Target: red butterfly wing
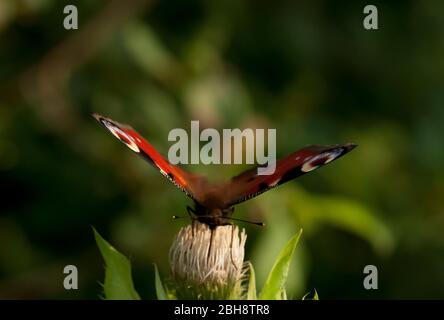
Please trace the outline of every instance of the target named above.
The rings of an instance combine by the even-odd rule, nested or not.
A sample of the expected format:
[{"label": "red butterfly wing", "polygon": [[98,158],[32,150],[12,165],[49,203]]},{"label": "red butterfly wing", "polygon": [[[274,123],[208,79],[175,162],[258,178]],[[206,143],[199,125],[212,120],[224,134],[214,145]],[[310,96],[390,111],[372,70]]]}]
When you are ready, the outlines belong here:
[{"label": "red butterfly wing", "polygon": [[322,146],[309,146],[304,148],[289,155],[284,158],[277,161],[274,173],[270,175],[257,175],[257,167],[249,170],[233,178],[226,186],[227,196],[224,204],[228,207],[250,199],[268,190],[318,168],[340,157],[355,148],[356,144],[344,144],[346,145]]},{"label": "red butterfly wing", "polygon": [[138,154],[156,168],[174,184],[194,200],[199,201],[201,192],[199,190],[204,189],[208,185],[207,181],[204,177],[195,175],[185,171],[178,167],[170,163],[146,140],[141,136],[131,127],[127,125],[121,124],[108,118],[102,116],[98,114],[93,114],[94,117],[109,131],[117,138],[133,151]]}]

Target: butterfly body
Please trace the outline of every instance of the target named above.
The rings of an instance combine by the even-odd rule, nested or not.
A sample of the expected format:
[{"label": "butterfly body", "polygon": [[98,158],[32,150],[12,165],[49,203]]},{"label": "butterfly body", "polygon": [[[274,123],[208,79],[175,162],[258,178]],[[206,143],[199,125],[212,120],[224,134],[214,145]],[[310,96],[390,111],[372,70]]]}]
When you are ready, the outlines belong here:
[{"label": "butterfly body", "polygon": [[92,114],[103,126],[128,147],[159,170],[164,176],[194,200],[194,209],[187,207],[191,218],[214,228],[218,226],[230,224],[230,220],[240,220],[231,217],[234,211],[234,205],[243,202],[286,182],[318,168],[333,161],[352,150],[357,145],[351,144],[324,146],[309,146],[290,154],[276,162],[275,171],[268,175],[259,175],[257,168],[250,169],[222,184],[212,184],[203,176],[190,173],[185,171],[179,167],[170,163],[159,154],[151,144],[142,137],[132,128],[97,114]]},{"label": "butterfly body", "polygon": [[192,218],[202,223],[207,224],[210,228],[214,228],[221,225],[226,225],[231,224],[230,219],[234,211],[234,207],[225,208],[219,207],[215,207],[212,205],[208,207],[198,202],[195,202],[194,210],[189,210],[192,214]]}]

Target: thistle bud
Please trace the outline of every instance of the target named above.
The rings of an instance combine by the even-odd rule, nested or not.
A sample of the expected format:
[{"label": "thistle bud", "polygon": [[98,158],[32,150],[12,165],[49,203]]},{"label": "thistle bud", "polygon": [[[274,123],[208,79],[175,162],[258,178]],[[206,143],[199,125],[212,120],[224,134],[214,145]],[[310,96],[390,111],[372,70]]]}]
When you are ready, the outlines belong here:
[{"label": "thistle bud", "polygon": [[176,289],[176,295],[178,299],[240,299],[242,294],[242,283],[244,272],[244,248],[247,237],[244,228],[240,231],[238,227],[233,225],[219,226],[212,229],[207,225],[196,222],[181,229],[173,242],[169,255],[171,270]]}]

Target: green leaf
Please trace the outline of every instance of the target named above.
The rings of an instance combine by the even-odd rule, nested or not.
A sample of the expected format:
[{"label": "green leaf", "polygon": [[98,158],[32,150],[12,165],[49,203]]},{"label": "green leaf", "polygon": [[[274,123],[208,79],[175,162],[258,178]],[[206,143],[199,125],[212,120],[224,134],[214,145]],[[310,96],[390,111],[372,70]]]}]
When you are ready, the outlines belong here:
[{"label": "green leaf", "polygon": [[276,260],[274,265],[271,270],[266,281],[259,297],[259,299],[264,300],[277,300],[282,299],[285,295],[285,283],[288,276],[289,267],[293,256],[294,251],[296,247],[300,237],[302,233],[302,228],[298,233],[289,240],[280,253]]},{"label": "green leaf", "polygon": [[100,235],[93,227],[96,242],[105,261],[105,275],[104,288],[105,298],[109,300],[140,300],[140,297],[134,288],[131,273],[131,266],[129,260],[124,255],[120,253],[104,239]]},{"label": "green leaf", "polygon": [[309,194],[300,188],[293,187],[286,189],[285,197],[289,203],[290,210],[295,217],[298,224],[303,225],[307,232],[314,230],[319,226],[323,224],[328,224],[347,231],[367,241],[374,249],[378,253],[382,255],[392,252],[394,245],[394,239],[392,233],[388,228],[378,217],[377,213],[366,204],[355,200],[339,196],[329,196]]},{"label": "green leaf", "polygon": [[248,262],[249,268],[249,280],[248,285],[247,300],[257,300],[256,285],[255,272],[253,266],[251,262]]},{"label": "green leaf", "polygon": [[155,283],[156,293],[158,300],[168,300],[168,297],[164,287],[161,281],[157,266],[154,263],[155,273]]},{"label": "green leaf", "polygon": [[317,292],[315,288],[313,291],[309,292],[303,296],[302,300],[319,300],[319,297]]},{"label": "green leaf", "polygon": [[378,219],[376,214],[364,204],[347,198],[326,196],[318,200],[319,218],[326,222],[353,233],[368,241],[377,253],[382,254],[388,254],[393,250],[394,242],[392,235],[389,229]]}]

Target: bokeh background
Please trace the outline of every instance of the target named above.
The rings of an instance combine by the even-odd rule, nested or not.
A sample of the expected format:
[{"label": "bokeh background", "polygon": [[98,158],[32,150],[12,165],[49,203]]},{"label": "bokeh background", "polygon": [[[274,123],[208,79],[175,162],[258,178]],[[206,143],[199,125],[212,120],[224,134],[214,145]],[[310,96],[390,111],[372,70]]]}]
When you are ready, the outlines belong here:
[{"label": "bokeh background", "polygon": [[[168,251],[174,235],[188,220],[172,221],[171,215],[184,215],[189,199],[99,126],[89,113],[97,112],[132,125],[165,155],[169,149],[168,131],[177,127],[188,129],[191,120],[201,120],[201,127],[230,128],[277,128],[277,153],[281,157],[307,144],[357,143],[360,147],[335,163],[289,183],[237,207],[237,218],[266,221],[266,228],[244,225],[248,233],[247,258],[255,264],[259,289],[282,245],[302,227],[304,231],[287,283],[291,298],[297,299],[315,287],[322,299],[367,299],[444,298],[444,173],[443,169],[444,79],[444,4],[440,1],[373,1],[379,10],[379,30],[369,32],[362,27],[364,1],[195,1],[0,0],[0,298],[98,299],[102,291],[103,263],[93,238],[92,225],[132,261],[135,286],[144,299],[155,298],[153,264],[158,264],[162,277],[168,277]],[[192,165],[186,169],[207,174],[213,179],[227,179],[247,167]],[[79,269],[79,291],[63,290],[63,266],[74,263]],[[75,4],[79,10],[79,29],[71,31],[63,29],[64,5]],[[370,263],[379,269],[379,290],[363,289],[363,268]]]}]

